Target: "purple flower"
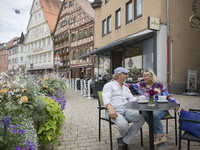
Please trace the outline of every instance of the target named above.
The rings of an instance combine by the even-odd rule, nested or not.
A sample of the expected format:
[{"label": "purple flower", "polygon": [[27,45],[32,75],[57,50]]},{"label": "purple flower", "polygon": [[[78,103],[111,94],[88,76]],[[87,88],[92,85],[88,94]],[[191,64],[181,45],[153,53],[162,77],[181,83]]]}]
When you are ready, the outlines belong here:
[{"label": "purple flower", "polygon": [[35,149],[31,146],[33,145],[28,145],[28,147],[30,150],[34,150]]},{"label": "purple flower", "polygon": [[30,150],[28,149],[23,146],[23,150]]},{"label": "purple flower", "polygon": [[19,134],[24,134],[24,130],[20,129],[18,131]]},{"label": "purple flower", "polygon": [[13,126],[9,128],[14,129],[20,126],[16,125],[13,125]]},{"label": "purple flower", "polygon": [[151,95],[148,93],[143,94],[146,96],[144,97],[149,97]]},{"label": "purple flower", "polygon": [[152,96],[155,94],[155,91],[152,89],[149,90],[149,95]]},{"label": "purple flower", "polygon": [[21,147],[20,146],[16,146],[16,150],[21,150]]},{"label": "purple flower", "polygon": [[14,133],[17,133],[17,131],[15,130],[10,130]]}]

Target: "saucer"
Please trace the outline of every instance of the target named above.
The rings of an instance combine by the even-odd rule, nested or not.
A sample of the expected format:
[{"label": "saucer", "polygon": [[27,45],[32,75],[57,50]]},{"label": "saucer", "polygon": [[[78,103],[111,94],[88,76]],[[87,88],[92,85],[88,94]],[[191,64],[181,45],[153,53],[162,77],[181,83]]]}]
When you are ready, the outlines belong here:
[{"label": "saucer", "polygon": [[148,101],[138,101],[138,103],[148,103]]},{"label": "saucer", "polygon": [[168,100],[157,100],[157,102],[163,103],[168,102]]}]

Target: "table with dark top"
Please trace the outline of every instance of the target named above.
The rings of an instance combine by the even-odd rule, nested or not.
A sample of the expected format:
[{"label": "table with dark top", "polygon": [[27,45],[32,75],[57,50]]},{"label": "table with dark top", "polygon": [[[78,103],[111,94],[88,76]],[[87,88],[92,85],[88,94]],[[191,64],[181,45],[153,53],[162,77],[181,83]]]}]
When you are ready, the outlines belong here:
[{"label": "table with dark top", "polygon": [[173,102],[167,101],[169,102],[161,103],[155,103],[155,106],[148,106],[147,103],[130,102],[126,104],[125,105],[126,108],[129,109],[137,110],[142,111],[148,111],[149,113],[149,137],[150,143],[149,141],[150,150],[154,150],[154,146],[153,143],[154,139],[153,122],[153,111],[162,110],[170,110],[175,108],[179,105]]}]

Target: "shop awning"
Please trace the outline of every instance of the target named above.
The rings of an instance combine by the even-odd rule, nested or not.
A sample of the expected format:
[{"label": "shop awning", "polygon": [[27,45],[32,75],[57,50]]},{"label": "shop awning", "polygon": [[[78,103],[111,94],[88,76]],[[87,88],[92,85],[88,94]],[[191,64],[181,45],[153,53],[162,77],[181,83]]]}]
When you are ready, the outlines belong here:
[{"label": "shop awning", "polygon": [[117,47],[124,46],[135,43],[136,42],[141,41],[148,38],[152,37],[155,32],[155,31],[147,29],[147,30],[142,31],[138,33],[132,35],[118,40],[111,43],[107,45],[97,49],[89,53],[83,55],[77,58],[77,59],[81,59],[86,57],[90,57],[88,56],[96,54],[99,55],[104,55],[117,48]]}]

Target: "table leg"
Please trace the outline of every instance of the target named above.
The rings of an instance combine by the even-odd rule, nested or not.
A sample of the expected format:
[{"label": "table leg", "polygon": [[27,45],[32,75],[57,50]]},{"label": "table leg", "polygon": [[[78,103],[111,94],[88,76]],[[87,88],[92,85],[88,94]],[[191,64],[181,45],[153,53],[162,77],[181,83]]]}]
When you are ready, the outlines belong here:
[{"label": "table leg", "polygon": [[154,144],[153,146],[154,139],[154,135],[153,122],[153,111],[149,111],[149,142],[150,150],[154,150]]}]

